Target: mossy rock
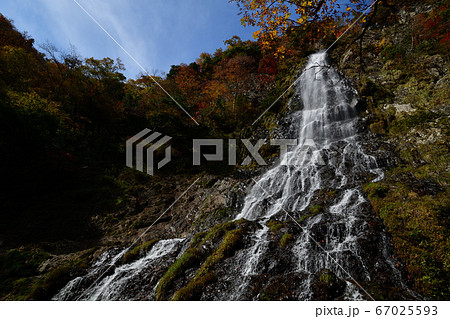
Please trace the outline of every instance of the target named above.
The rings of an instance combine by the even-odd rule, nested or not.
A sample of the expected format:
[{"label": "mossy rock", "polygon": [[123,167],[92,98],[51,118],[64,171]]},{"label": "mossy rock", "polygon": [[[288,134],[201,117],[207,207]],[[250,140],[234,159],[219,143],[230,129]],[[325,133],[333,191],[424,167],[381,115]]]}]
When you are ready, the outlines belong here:
[{"label": "mossy rock", "polygon": [[180,289],[176,292],[172,298],[173,301],[199,300],[204,290],[205,286],[216,280],[216,276],[214,272],[209,272],[200,277],[195,278],[184,287]]},{"label": "mossy rock", "polygon": [[234,229],[236,230],[229,231],[224,237],[220,245],[206,260],[195,276],[197,278],[202,276],[210,272],[213,267],[217,264],[233,254],[240,242],[243,233],[243,229]]},{"label": "mossy rock", "polygon": [[377,121],[377,122],[370,124],[370,131],[375,134],[384,134],[386,133],[385,126],[383,121]]},{"label": "mossy rock", "polygon": [[190,281],[187,285],[176,292],[172,298],[172,300],[196,300],[200,298],[205,286],[215,280],[216,276],[213,270],[215,266],[233,254],[240,242],[243,233],[243,229],[235,229],[227,232],[218,248],[207,258],[195,275],[193,280]]},{"label": "mossy rock", "polygon": [[76,258],[66,261],[66,263],[50,271],[36,281],[35,281],[27,298],[33,300],[49,300],[72,279],[76,276],[84,274],[91,264],[93,254],[97,248],[93,248],[86,251]]},{"label": "mossy rock", "polygon": [[17,300],[18,299],[25,299],[31,288],[31,285],[34,281],[34,276],[38,276],[38,267],[46,260],[50,258],[50,255],[43,251],[37,250],[14,249],[1,254],[0,255],[0,298],[8,294],[10,298]]},{"label": "mossy rock", "polygon": [[138,259],[142,256],[146,254],[159,240],[160,239],[154,239],[150,241],[142,244],[126,252],[122,258],[122,264],[129,263]]},{"label": "mossy rock", "polygon": [[241,224],[246,222],[242,219],[237,221],[232,221],[220,224],[213,227],[207,232],[201,243],[202,244],[208,241],[214,241],[226,234],[229,231],[236,228],[236,227]]},{"label": "mossy rock", "polygon": [[327,269],[322,269],[315,274],[313,280],[311,288],[313,292],[313,300],[336,300],[344,294],[346,286],[346,282],[340,279],[331,271]]},{"label": "mossy rock", "polygon": [[316,205],[309,207],[309,214],[308,214],[301,216],[298,222],[301,223],[308,218],[315,216],[324,212],[323,206],[319,205]]},{"label": "mossy rock", "polygon": [[36,281],[33,286],[30,294],[26,299],[37,300],[49,300],[62,288],[73,278],[71,274],[75,269],[72,265],[66,264],[51,271],[46,275],[42,278]]},{"label": "mossy rock", "polygon": [[364,188],[364,189],[367,193],[370,199],[371,198],[385,198],[389,192],[389,188],[387,186],[380,183],[368,183]]},{"label": "mossy rock", "polygon": [[291,234],[287,233],[285,233],[282,237],[280,241],[280,247],[283,248],[291,242],[294,238],[295,237]]},{"label": "mossy rock", "polygon": [[180,276],[188,269],[196,266],[200,263],[203,258],[203,256],[200,250],[196,248],[191,247],[179,258],[172,264],[164,275],[159,282],[156,291],[156,300],[164,300],[167,296],[168,292],[173,286],[174,281]]},{"label": "mossy rock", "polygon": [[[199,294],[201,287],[214,280],[214,270],[216,265],[232,255],[239,247],[244,230],[242,225],[248,221],[243,220],[238,220],[216,225],[206,232],[202,232],[195,235],[188,250],[178,259],[170,267],[159,282],[156,292],[156,300],[164,300],[169,298],[170,291],[174,288],[176,281],[186,275],[187,270],[200,266],[196,272],[194,278],[183,287],[178,289],[174,294],[172,299],[177,300],[195,299]],[[206,247],[217,247],[210,253],[206,252],[212,249]],[[219,242],[222,237],[223,239]]]},{"label": "mossy rock", "polygon": [[272,233],[277,233],[280,229],[284,227],[285,225],[284,223],[275,219],[270,219],[270,220],[266,222],[266,227],[267,225]]},{"label": "mossy rock", "polygon": [[[415,291],[434,300],[447,300],[450,295],[448,284],[450,273],[448,266],[450,262],[449,250],[450,244],[448,237],[448,226],[444,217],[450,205],[448,189],[444,188],[440,189],[440,185],[434,182],[429,178],[423,179],[435,173],[429,164],[417,168],[407,165],[403,167],[398,167],[389,172],[382,183],[370,183],[364,187],[375,211],[381,218],[392,236],[396,251],[400,260],[404,261]],[[443,175],[441,182],[444,186],[448,182]],[[421,176],[421,180],[414,176]]]},{"label": "mossy rock", "polygon": [[300,273],[289,273],[281,275],[271,276],[267,274],[261,275],[257,279],[263,286],[259,294],[259,300],[266,301],[296,300],[298,299],[300,293],[299,288],[307,279],[305,275]]}]

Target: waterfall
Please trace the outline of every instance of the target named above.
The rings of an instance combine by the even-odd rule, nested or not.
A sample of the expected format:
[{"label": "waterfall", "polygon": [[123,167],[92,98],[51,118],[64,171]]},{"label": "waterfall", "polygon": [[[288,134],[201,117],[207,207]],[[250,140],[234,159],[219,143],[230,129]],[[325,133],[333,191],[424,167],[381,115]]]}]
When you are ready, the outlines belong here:
[{"label": "waterfall", "polygon": [[[295,93],[302,97],[303,109],[295,113],[291,116],[300,120],[293,123],[293,131],[297,133],[298,143],[294,149],[284,155],[280,164],[263,175],[247,197],[242,212],[236,217],[252,220],[259,218],[269,218],[280,211],[282,207],[288,211],[302,211],[308,206],[315,191],[323,187],[342,188],[350,183],[346,170],[348,165],[352,165],[353,174],[357,172],[371,172],[376,174],[378,179],[383,178],[382,171],[378,169],[375,158],[366,155],[357,142],[355,126],[356,113],[354,109],[355,101],[355,93],[353,89],[346,86],[336,71],[326,61],[327,57],[325,53],[318,53],[311,56],[300,78]],[[322,169],[325,165],[333,167],[335,179],[328,185],[323,185],[321,177]],[[305,151],[309,149],[314,153],[310,156],[305,156]],[[269,199],[275,202],[267,208],[266,203]],[[345,145],[342,153],[338,154],[335,150],[342,149],[341,145]],[[324,165],[323,160],[328,153],[328,163]]]},{"label": "waterfall", "polygon": [[[72,280],[52,298],[54,300],[152,300],[154,296],[157,283],[161,275],[158,270],[165,259],[169,258],[172,263],[179,255],[184,239],[170,239],[159,241],[141,258],[129,264],[115,266],[123,255],[123,251],[107,251],[102,254],[87,275],[81,276]],[[98,277],[103,275],[110,266],[112,270],[112,274],[104,276],[98,280]],[[154,285],[142,286],[139,283],[143,280]]]},{"label": "waterfall", "polygon": [[[291,101],[301,101],[301,106],[290,115],[291,125],[288,138],[297,138],[298,144],[287,151],[277,164],[257,179],[245,198],[243,208],[234,219],[244,219],[254,222],[258,227],[248,237],[245,247],[240,249],[232,257],[224,277],[217,279],[220,286],[206,298],[218,300],[259,299],[253,292],[254,283],[258,276],[296,274],[302,279],[296,288],[298,292],[296,299],[313,300],[312,284],[316,273],[325,269],[332,272],[345,282],[342,299],[357,300],[369,297],[363,295],[358,282],[376,282],[407,290],[392,254],[392,247],[379,221],[375,216],[362,190],[362,184],[368,181],[378,181],[384,177],[374,157],[364,153],[357,130],[356,93],[329,63],[325,53],[316,53],[311,56],[295,87],[295,94]],[[123,251],[111,250],[102,254],[87,275],[73,279],[55,296],[53,300],[150,300],[154,299],[155,289],[163,274],[159,269],[165,269],[179,257],[187,247],[188,242],[184,239],[159,240],[146,255],[129,264],[111,267],[123,255]],[[291,224],[298,229],[284,256],[289,260],[289,267],[277,266],[283,261],[273,258],[274,240],[267,222],[272,219]],[[111,271],[101,276],[110,267]]]},{"label": "waterfall", "polygon": [[[322,269],[329,269],[343,279],[353,281],[357,280],[370,281],[376,271],[370,262],[361,257],[361,244],[370,232],[368,222],[374,216],[368,216],[368,205],[361,188],[363,176],[372,176],[375,182],[383,178],[383,172],[379,169],[375,157],[366,154],[359,143],[356,129],[357,113],[354,108],[356,100],[356,92],[346,84],[333,67],[328,64],[326,53],[318,53],[311,56],[298,81],[295,94],[302,102],[303,108],[292,114],[293,122],[291,130],[295,135],[288,138],[298,138],[298,144],[284,155],[279,164],[260,177],[246,197],[242,212],[237,215],[236,219],[242,218],[259,222],[262,227],[253,238],[254,244],[239,257],[246,260],[241,272],[243,283],[235,290],[234,299],[242,299],[244,294],[243,288],[249,283],[252,275],[264,272],[264,266],[260,265],[259,259],[267,253],[269,229],[266,225],[267,221],[274,216],[278,219],[298,219],[309,214],[308,208],[317,192],[325,189],[330,190],[336,195],[332,206],[323,208],[323,213],[306,218],[300,227],[302,231],[296,241],[291,253],[295,256],[297,266],[295,271],[310,274],[302,288],[302,299],[311,299],[311,276]],[[377,260],[378,267],[388,269],[396,278],[400,277],[399,271],[392,266],[391,255],[386,252],[381,261]],[[348,288],[347,298],[355,300],[355,289]],[[387,247],[388,241],[380,234],[379,244]],[[348,281],[347,286],[354,285]]]}]

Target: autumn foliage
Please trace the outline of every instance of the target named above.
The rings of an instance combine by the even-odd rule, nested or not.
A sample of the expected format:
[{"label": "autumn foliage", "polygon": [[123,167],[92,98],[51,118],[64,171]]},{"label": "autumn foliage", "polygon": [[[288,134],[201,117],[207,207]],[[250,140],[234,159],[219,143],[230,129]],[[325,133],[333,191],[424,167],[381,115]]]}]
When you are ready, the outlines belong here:
[{"label": "autumn foliage", "polygon": [[287,53],[288,45],[284,42],[286,35],[294,35],[294,37],[301,37],[310,44],[320,40],[328,36],[336,35],[339,31],[336,21],[341,18],[347,21],[351,16],[352,11],[361,11],[368,7],[369,2],[362,0],[352,0],[347,2],[343,2],[335,0],[296,0],[292,1],[280,0],[230,0],[239,6],[242,16],[241,21],[243,25],[257,26],[260,29],[254,33],[254,38],[260,41],[263,48],[267,50],[272,50],[276,56],[283,57]]}]

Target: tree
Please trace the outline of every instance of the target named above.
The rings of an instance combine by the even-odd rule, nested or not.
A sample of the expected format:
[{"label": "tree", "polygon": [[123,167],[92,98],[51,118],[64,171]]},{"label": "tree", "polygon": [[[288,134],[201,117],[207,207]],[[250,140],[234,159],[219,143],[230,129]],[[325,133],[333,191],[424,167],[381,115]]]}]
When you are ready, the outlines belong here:
[{"label": "tree", "polygon": [[181,91],[185,98],[189,106],[193,107],[198,105],[200,98],[201,100],[200,92],[201,94],[202,84],[200,78],[199,69],[200,69],[199,65],[195,63],[191,63],[189,66],[185,64],[181,64],[177,74],[174,80],[178,87]]},{"label": "tree", "polygon": [[61,93],[63,87],[65,83],[72,74],[81,67],[82,63],[81,59],[73,45],[68,52],[63,52],[58,49],[53,45],[48,42],[40,46],[45,52],[47,57],[48,65],[47,69],[50,80],[52,82],[52,86],[56,88],[54,96],[59,101]]},{"label": "tree", "polygon": [[95,78],[100,81],[107,80],[116,80],[121,81],[125,80],[125,76],[119,72],[125,70],[124,66],[119,58],[115,60],[108,58],[104,58],[100,60],[95,59],[92,57],[85,60],[84,73],[89,77]]},{"label": "tree", "polygon": [[[285,35],[293,32],[305,34],[312,29],[311,26],[319,26],[328,28],[327,34],[335,33],[335,24],[324,24],[323,22],[336,20],[338,18],[345,18],[350,16],[352,10],[363,10],[369,6],[372,2],[367,0],[349,0],[345,3],[334,0],[230,0],[230,2],[235,2],[238,6],[242,15],[241,21],[243,25],[258,26],[260,29],[253,34],[254,38],[260,40],[264,48],[269,48],[273,46]],[[286,49],[282,46],[279,46],[276,51],[276,55],[282,55]]]},{"label": "tree", "polygon": [[123,82],[126,78],[120,71],[126,70],[119,57],[115,60],[108,58],[104,58],[100,60],[92,58],[85,59],[85,63],[82,68],[84,74],[88,77],[98,81],[101,85],[103,92],[107,98],[112,98],[112,100],[120,100],[123,95],[124,82]]},{"label": "tree", "polygon": [[229,100],[231,100],[233,114],[235,112],[237,99],[239,95],[242,95],[250,91],[254,86],[255,77],[254,73],[256,69],[256,62],[254,58],[246,55],[240,55],[224,60],[215,68],[215,78],[223,82],[228,87],[228,91],[230,96]]},{"label": "tree", "polygon": [[34,39],[30,38],[26,33],[21,33],[13,26],[11,20],[6,19],[0,12],[0,47],[7,46],[11,46],[21,48],[25,50],[30,53],[37,55],[41,55],[33,48]]}]

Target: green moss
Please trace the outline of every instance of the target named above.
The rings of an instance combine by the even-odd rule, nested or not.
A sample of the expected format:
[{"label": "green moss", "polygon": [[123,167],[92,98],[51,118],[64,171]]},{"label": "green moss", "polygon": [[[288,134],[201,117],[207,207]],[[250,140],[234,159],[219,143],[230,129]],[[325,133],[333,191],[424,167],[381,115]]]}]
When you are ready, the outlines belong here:
[{"label": "green moss", "polygon": [[195,277],[198,278],[205,275],[205,274],[210,272],[213,267],[218,263],[222,261],[233,253],[240,242],[243,233],[243,229],[236,229],[228,232],[225,236],[217,250],[207,258],[205,262],[202,266],[197,273]]},{"label": "green moss", "polygon": [[78,273],[90,267],[93,253],[96,251],[96,247],[86,251],[75,259],[68,260],[65,264],[58,267],[52,270],[37,280],[34,281],[29,294],[25,299],[40,300],[48,300],[52,297],[73,278],[74,274]]},{"label": "green moss", "polygon": [[266,222],[266,226],[268,226],[269,227],[271,232],[273,233],[277,233],[282,227],[283,229],[284,223],[274,219],[270,219],[270,220]]},{"label": "green moss", "polygon": [[206,232],[201,232],[194,235],[193,238],[191,245],[191,247],[199,247],[199,245],[203,243],[205,238],[208,233],[208,232],[204,231]]},{"label": "green moss", "polygon": [[154,245],[156,243],[160,240],[158,239],[154,239],[150,241],[142,244],[125,253],[122,259],[122,263],[128,263],[136,260],[141,256],[148,252]]},{"label": "green moss", "polygon": [[323,207],[320,205],[313,205],[315,206],[311,206],[309,209],[312,215],[316,215],[323,212]]},{"label": "green moss", "polygon": [[293,240],[293,235],[288,233],[285,233],[282,237],[280,241],[280,247],[282,248],[286,246],[287,244]]},{"label": "green moss", "polygon": [[206,242],[207,241],[213,241],[224,236],[224,234],[233,229],[236,228],[237,225],[241,224],[246,221],[244,220],[240,220],[236,221],[232,221],[217,225],[211,228],[205,236],[200,244],[202,244]]},{"label": "green moss", "polygon": [[75,269],[71,264],[66,264],[55,269],[50,272],[42,278],[36,281],[32,287],[30,295],[25,299],[38,300],[48,300],[71,279],[70,273]]},{"label": "green moss", "polygon": [[180,289],[176,292],[172,298],[172,300],[176,301],[197,300],[201,295],[204,289],[204,287],[215,280],[216,280],[216,275],[211,272],[205,274],[201,277],[195,278],[186,286]]},{"label": "green moss", "polygon": [[[219,263],[231,255],[239,244],[243,233],[243,229],[235,229],[227,232],[218,248],[207,258],[194,277],[187,285],[176,292],[172,298],[172,300],[194,300],[200,296],[205,286],[217,278],[212,270]],[[217,230],[220,228],[216,228],[212,233],[216,236],[218,234]]]},{"label": "green moss", "polygon": [[440,113],[430,110],[419,110],[412,113],[401,117],[397,117],[393,122],[390,127],[390,134],[404,134],[410,132],[411,128],[419,126],[433,121],[440,117],[441,115]]},{"label": "green moss", "polygon": [[385,129],[384,122],[380,120],[380,121],[370,124],[370,127],[369,127],[371,131],[372,132],[376,134],[384,134],[386,133]]},{"label": "green moss", "polygon": [[406,263],[406,267],[409,273],[414,279],[415,290],[424,295],[439,300],[445,300],[449,298],[450,292],[448,285],[450,278],[450,244],[448,226],[442,218],[442,212],[448,211],[450,204],[450,195],[448,189],[434,196],[423,194],[418,194],[415,189],[419,186],[409,182],[405,177],[410,175],[413,170],[416,174],[418,169],[412,170],[408,167],[396,169],[389,173],[384,183],[389,184],[389,191],[383,183],[372,183],[365,186],[367,192],[372,205],[392,235],[397,254]]},{"label": "green moss", "polygon": [[389,191],[389,188],[386,186],[380,183],[368,183],[364,188],[364,189],[368,194],[369,198],[382,198],[386,197]]},{"label": "green moss", "polygon": [[319,279],[320,282],[328,285],[333,279],[332,275],[329,273],[325,272],[320,274]]},{"label": "green moss", "polygon": [[309,208],[309,214],[308,214],[301,216],[301,217],[298,222],[301,223],[306,219],[317,215],[321,213],[323,213],[323,207],[320,205],[314,205]]},{"label": "green moss", "polygon": [[161,279],[157,287],[156,292],[156,300],[162,300],[167,297],[167,293],[169,289],[171,289],[174,282],[177,278],[183,274],[186,270],[199,264],[202,259],[202,255],[199,249],[191,247],[179,258],[170,267]]},{"label": "green moss", "polygon": [[25,290],[29,288],[30,284],[30,278],[39,274],[37,268],[46,260],[51,256],[43,251],[34,251],[15,249],[0,255],[0,296],[3,296],[7,294],[13,294],[12,299],[16,294],[22,296]]},{"label": "green moss", "polygon": [[[184,287],[178,290],[171,299],[176,300],[192,300],[200,296],[204,286],[215,279],[215,275],[213,271],[216,265],[228,257],[232,255],[239,245],[244,231],[242,228],[236,228],[247,221],[240,220],[225,223],[214,226],[207,232],[198,233],[194,237],[190,247],[168,270],[161,280],[157,288],[157,293],[156,300],[161,300],[167,297],[167,291],[171,289],[174,281],[179,277],[188,269],[194,267],[204,261],[200,268],[197,271],[193,279]],[[204,260],[205,256],[200,253],[199,247],[209,241],[212,243],[223,237],[218,247]]]}]

